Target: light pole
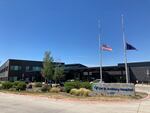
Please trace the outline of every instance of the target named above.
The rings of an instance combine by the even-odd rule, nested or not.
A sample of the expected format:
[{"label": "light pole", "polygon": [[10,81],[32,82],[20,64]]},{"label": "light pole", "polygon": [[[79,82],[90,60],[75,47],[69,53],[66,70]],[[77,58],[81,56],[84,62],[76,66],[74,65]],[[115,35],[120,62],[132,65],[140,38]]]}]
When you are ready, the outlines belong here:
[{"label": "light pole", "polygon": [[147,75],[147,79],[149,85],[149,78],[150,74],[149,69],[147,69],[146,73]]}]

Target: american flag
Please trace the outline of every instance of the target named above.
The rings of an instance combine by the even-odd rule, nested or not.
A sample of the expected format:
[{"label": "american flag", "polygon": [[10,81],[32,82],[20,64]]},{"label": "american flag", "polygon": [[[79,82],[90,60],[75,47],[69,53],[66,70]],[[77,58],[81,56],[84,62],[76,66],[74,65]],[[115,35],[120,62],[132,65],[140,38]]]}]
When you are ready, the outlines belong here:
[{"label": "american flag", "polygon": [[103,44],[101,49],[104,51],[112,51],[112,48],[104,44],[104,46]]}]

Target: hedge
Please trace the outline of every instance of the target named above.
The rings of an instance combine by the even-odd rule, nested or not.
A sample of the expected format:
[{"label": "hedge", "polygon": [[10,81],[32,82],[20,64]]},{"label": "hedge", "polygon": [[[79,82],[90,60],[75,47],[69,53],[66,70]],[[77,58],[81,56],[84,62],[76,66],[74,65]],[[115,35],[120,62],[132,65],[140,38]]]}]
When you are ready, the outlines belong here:
[{"label": "hedge", "polygon": [[9,89],[13,88],[17,90],[25,90],[26,88],[26,84],[27,83],[18,81],[12,82],[6,81],[8,82],[3,82],[2,85],[2,89]]},{"label": "hedge", "polygon": [[50,86],[45,84],[45,85],[42,86],[41,91],[44,92],[48,92],[49,91],[51,87]]},{"label": "hedge", "polygon": [[21,81],[16,81],[14,82],[13,83],[13,88],[16,88],[17,86],[20,82]]},{"label": "hedge", "polygon": [[2,85],[2,89],[9,89],[13,87],[13,83],[8,81],[9,82],[3,82]]},{"label": "hedge", "polygon": [[65,91],[69,93],[71,89],[76,89],[85,88],[91,90],[92,87],[90,83],[88,82],[72,81],[74,82],[65,82],[64,87],[65,87]]},{"label": "hedge", "polygon": [[26,90],[26,83],[24,82],[19,82],[16,87],[16,90],[20,90],[18,91],[22,90]]}]

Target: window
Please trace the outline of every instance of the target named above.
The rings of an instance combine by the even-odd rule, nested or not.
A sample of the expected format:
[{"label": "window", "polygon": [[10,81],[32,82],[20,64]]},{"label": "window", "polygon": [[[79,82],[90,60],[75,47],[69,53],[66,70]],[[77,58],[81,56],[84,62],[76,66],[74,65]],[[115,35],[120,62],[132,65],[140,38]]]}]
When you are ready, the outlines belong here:
[{"label": "window", "polygon": [[30,67],[28,66],[26,66],[26,71],[29,71],[30,69]]},{"label": "window", "polygon": [[17,76],[13,76],[15,77],[9,77],[9,80],[12,81],[17,81]]},{"label": "window", "polygon": [[88,72],[83,72],[83,75],[88,75]]},{"label": "window", "polygon": [[89,72],[89,75],[92,75],[92,72]]},{"label": "window", "polygon": [[21,66],[12,66],[11,65],[10,70],[14,71],[18,71],[21,70]]},{"label": "window", "polygon": [[35,66],[33,67],[33,71],[41,71],[41,67]]}]

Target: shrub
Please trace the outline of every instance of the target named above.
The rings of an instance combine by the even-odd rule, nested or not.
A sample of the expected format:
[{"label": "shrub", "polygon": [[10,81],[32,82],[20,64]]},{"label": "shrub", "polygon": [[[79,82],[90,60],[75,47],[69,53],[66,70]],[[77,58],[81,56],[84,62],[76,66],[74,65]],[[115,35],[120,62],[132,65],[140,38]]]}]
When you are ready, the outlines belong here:
[{"label": "shrub", "polygon": [[67,82],[64,84],[65,90],[68,94],[69,93],[71,89],[75,88],[73,84],[71,82]]},{"label": "shrub", "polygon": [[20,82],[21,81],[17,81],[13,82],[13,88],[16,88]]},{"label": "shrub", "polygon": [[24,82],[19,82],[16,87],[17,88],[15,89],[20,91],[21,90],[25,90],[26,88],[26,83]]},{"label": "shrub", "polygon": [[65,88],[63,87],[59,87],[61,92],[65,92]]},{"label": "shrub", "polygon": [[48,92],[50,90],[50,86],[49,86],[45,84],[45,85],[42,86],[41,91],[44,92]]},{"label": "shrub", "polygon": [[3,82],[2,84],[2,88],[5,89],[9,89],[13,87],[13,83],[11,82]]},{"label": "shrub", "polygon": [[79,88],[81,89],[71,89],[70,94],[77,96],[90,96],[88,95],[92,92],[90,90],[83,88]]},{"label": "shrub", "polygon": [[78,89],[80,90],[80,95],[83,96],[90,96],[88,95],[92,92],[88,89],[82,88]]},{"label": "shrub", "polygon": [[25,90],[26,88],[26,83],[21,81],[16,81],[12,83],[13,85],[12,90],[14,90],[15,89],[20,91],[21,90]]},{"label": "shrub", "polygon": [[16,91],[16,88],[15,88],[14,89],[13,87],[7,90],[11,91]]},{"label": "shrub", "polygon": [[76,89],[85,88],[90,90],[92,86],[91,85],[89,82],[82,82],[78,81],[74,81],[72,82],[65,82],[64,87],[65,87],[65,91],[68,92],[70,92],[70,90],[76,88]]},{"label": "shrub", "polygon": [[91,90],[92,89],[92,85],[88,82],[82,82],[81,85],[80,89],[81,88],[85,88]]},{"label": "shrub", "polygon": [[57,87],[54,87],[50,89],[50,92],[57,93],[58,93],[62,90],[61,89]]},{"label": "shrub", "polygon": [[77,96],[79,96],[80,95],[80,91],[77,89],[71,89],[70,94]]},{"label": "shrub", "polygon": [[79,91],[80,91],[80,95],[83,95],[85,91],[85,88],[80,88]]},{"label": "shrub", "polygon": [[75,94],[75,93],[77,89],[71,89],[69,93],[71,94]]},{"label": "shrub", "polygon": [[40,93],[43,91],[41,91],[42,87],[38,87],[28,90],[28,91]]},{"label": "shrub", "polygon": [[42,87],[42,83],[40,82],[36,82],[34,86],[37,87]]},{"label": "shrub", "polygon": [[2,88],[2,84],[0,84],[0,90],[4,89]]},{"label": "shrub", "polygon": [[76,89],[80,88],[80,82],[78,81],[74,81],[72,82],[65,82],[64,87],[65,87],[65,91],[69,93],[71,89],[77,88]]}]

